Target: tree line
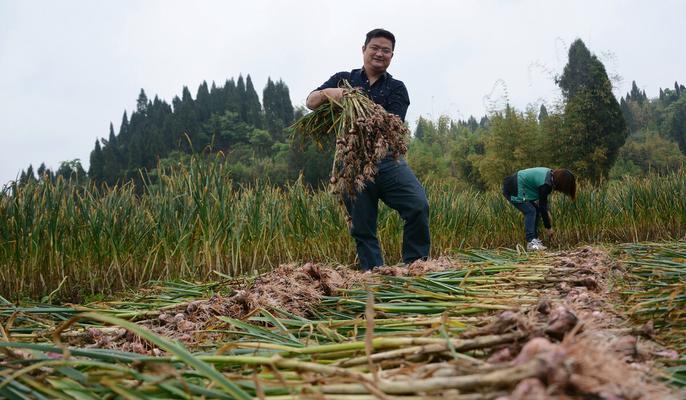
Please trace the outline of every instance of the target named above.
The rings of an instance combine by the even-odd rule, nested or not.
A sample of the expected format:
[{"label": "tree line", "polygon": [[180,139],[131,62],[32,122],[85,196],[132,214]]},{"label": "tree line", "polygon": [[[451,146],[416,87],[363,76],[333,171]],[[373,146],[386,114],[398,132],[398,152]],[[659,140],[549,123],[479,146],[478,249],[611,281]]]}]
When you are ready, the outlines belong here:
[{"label": "tree line", "polygon": [[[653,172],[663,173],[680,168],[686,159],[686,88],[676,82],[672,88],[660,89],[658,98],[651,99],[633,82],[631,91],[617,100],[612,91],[612,84],[602,63],[579,38],[570,46],[568,63],[556,80],[563,98],[558,104],[518,110],[510,106],[481,118],[454,121],[445,116],[433,121],[420,117],[410,143],[408,160],[421,179],[434,179],[484,189],[498,187],[503,177],[530,166],[568,167],[581,178],[594,182],[626,175],[643,175]],[[138,96],[136,110],[129,116],[124,112],[118,131],[110,124],[108,137],[97,139],[90,155],[90,166],[86,173],[78,160],[63,162],[55,173],[41,165],[36,176],[32,166],[21,172],[19,181],[66,179],[111,186],[128,182],[154,183],[156,176],[155,168],[170,168],[187,161],[191,154],[227,164],[236,185],[265,179],[276,185],[283,185],[299,178],[312,187],[320,187],[328,181],[333,145],[319,149],[287,128],[306,111],[302,108],[294,108],[285,82],[268,79],[260,100],[249,75],[227,80],[223,85],[202,83],[193,97],[186,86],[170,105],[156,96],[151,101],[142,89]]]},{"label": "tree line", "polygon": [[556,104],[517,110],[508,105],[502,110],[477,120],[471,116],[467,121],[454,121],[444,116],[433,122],[420,117],[408,154],[408,160],[417,174],[426,178],[484,189],[499,187],[504,177],[524,168],[535,166],[564,167],[572,169],[581,179],[594,182],[631,176],[644,176],[651,173],[666,173],[682,168],[686,161],[686,88],[676,81],[673,89],[660,89],[658,98],[650,99],[633,81],[631,91],[617,101],[612,92],[612,85],[601,61],[591,53],[581,40],[576,40],[569,49],[569,60],[562,73],[555,78],[562,92],[562,101]]}]

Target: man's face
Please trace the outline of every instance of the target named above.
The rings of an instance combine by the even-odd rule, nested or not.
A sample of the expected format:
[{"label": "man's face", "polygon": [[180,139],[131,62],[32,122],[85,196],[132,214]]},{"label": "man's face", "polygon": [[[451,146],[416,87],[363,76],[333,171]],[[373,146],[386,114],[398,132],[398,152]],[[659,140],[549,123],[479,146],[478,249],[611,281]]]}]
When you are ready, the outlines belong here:
[{"label": "man's face", "polygon": [[380,73],[385,72],[389,65],[393,56],[393,46],[391,40],[381,37],[371,39],[369,43],[365,46],[362,47],[363,51],[364,67],[366,71]]}]

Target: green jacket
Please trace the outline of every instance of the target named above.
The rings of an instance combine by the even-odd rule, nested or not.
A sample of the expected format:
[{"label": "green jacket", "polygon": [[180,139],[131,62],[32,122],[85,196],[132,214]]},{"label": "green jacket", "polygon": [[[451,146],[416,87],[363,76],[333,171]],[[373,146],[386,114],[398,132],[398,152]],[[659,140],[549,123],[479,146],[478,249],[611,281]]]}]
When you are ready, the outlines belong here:
[{"label": "green jacket", "polygon": [[552,170],[544,167],[537,167],[517,171],[517,185],[518,191],[517,196],[512,196],[511,201],[519,203],[526,201],[534,201],[539,200],[539,187],[547,183],[550,183],[550,178],[546,179]]}]

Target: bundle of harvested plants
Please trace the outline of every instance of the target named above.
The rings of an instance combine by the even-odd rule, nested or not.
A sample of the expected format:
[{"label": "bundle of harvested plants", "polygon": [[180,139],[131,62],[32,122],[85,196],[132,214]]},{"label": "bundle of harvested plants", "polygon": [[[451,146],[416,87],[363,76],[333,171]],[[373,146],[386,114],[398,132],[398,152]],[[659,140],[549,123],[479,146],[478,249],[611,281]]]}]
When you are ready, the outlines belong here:
[{"label": "bundle of harvested plants", "polygon": [[364,189],[367,182],[373,181],[377,172],[377,164],[386,157],[391,156],[396,159],[407,153],[407,142],[410,132],[398,116],[387,113],[382,106],[376,104],[358,88],[352,88],[348,82],[343,79],[341,87],[345,89],[344,94],[340,101],[330,99],[311,113],[296,121],[291,128],[305,137],[314,141],[321,146],[325,140],[333,135],[336,139],[335,154],[331,172],[330,187],[333,194],[343,194],[353,198]]}]

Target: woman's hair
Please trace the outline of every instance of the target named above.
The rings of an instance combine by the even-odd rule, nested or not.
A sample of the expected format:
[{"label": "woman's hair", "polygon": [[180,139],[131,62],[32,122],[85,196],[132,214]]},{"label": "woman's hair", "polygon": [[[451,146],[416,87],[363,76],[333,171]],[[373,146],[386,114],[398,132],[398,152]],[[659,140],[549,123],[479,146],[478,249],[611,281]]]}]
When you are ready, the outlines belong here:
[{"label": "woman's hair", "polygon": [[555,169],[552,171],[553,177],[553,189],[566,194],[571,197],[572,200],[575,200],[576,196],[576,178],[574,174],[567,169]]}]

